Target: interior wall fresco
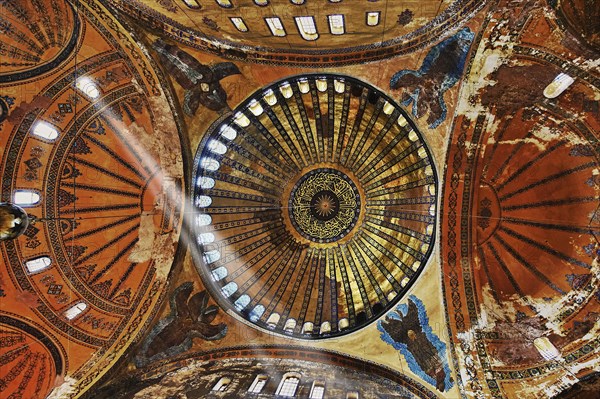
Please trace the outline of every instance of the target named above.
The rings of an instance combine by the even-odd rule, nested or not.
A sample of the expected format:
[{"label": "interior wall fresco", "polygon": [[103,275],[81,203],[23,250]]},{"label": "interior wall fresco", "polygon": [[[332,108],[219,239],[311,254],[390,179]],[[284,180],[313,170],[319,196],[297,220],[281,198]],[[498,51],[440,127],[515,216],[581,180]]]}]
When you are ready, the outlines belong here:
[{"label": "interior wall fresco", "polygon": [[182,152],[178,130],[167,99],[149,60],[124,28],[97,2],[36,1],[22,2],[2,2],[0,15],[2,19],[0,91],[2,105],[0,142],[2,150],[1,200],[20,203],[29,214],[40,219],[15,240],[2,243],[0,267],[0,312],[1,372],[0,397],[76,397],[98,380],[119,358],[147,324],[156,311],[175,254],[181,223],[184,179]]},{"label": "interior wall fresco", "polygon": [[[598,187],[594,181],[597,173],[598,95],[598,53],[591,54],[585,46],[573,44],[575,38],[557,28],[556,15],[542,2],[526,2],[518,7],[512,2],[501,2],[488,15],[476,40],[459,101],[448,153],[443,203],[442,242],[443,279],[449,327],[453,338],[453,356],[463,374],[461,381],[471,397],[553,397],[598,368],[598,318],[597,280],[598,275],[597,234]],[[545,98],[544,89],[562,71],[576,80],[567,91],[556,98]],[[559,351],[544,358],[535,348],[534,340],[547,338]]]},{"label": "interior wall fresco", "polygon": [[[421,381],[422,377],[413,372],[404,356],[381,339],[376,324],[340,339],[328,339],[326,343],[305,342],[304,345],[336,350],[389,366]],[[254,91],[284,77],[304,73],[315,73],[314,69],[242,63],[233,61],[241,73],[225,77],[219,82],[227,94],[228,107],[233,108],[244,100]],[[327,71],[347,74],[369,82],[400,101],[408,91],[401,88],[390,89],[390,82],[393,75],[403,69],[418,69],[431,48],[400,58],[396,58],[378,63],[375,73],[370,65],[355,65],[346,67],[323,69]],[[291,339],[254,330],[238,318],[220,311],[212,323],[227,325],[227,334],[220,339],[208,341],[200,337],[192,338],[191,350],[202,351],[214,348],[234,346],[240,342],[274,344],[292,344],[297,342]],[[439,255],[435,249],[431,261],[425,269],[424,274],[409,291],[421,299],[427,309],[433,331],[447,344],[442,297],[438,294],[441,290],[437,260]],[[414,121],[424,132],[427,142],[432,150],[438,173],[444,170],[443,161],[445,157],[445,139],[449,134],[451,119],[446,117],[435,129],[429,128],[427,119],[430,114],[425,112],[422,118]],[[184,117],[190,136],[191,148],[195,149],[203,139],[202,135],[210,124],[227,114],[227,108],[214,112],[205,107],[200,107],[193,117]],[[179,273],[174,275],[173,287],[192,281],[200,292],[206,288],[193,272],[197,266],[188,254]],[[167,40],[163,38],[164,42],[179,47],[203,65],[217,65],[228,61]],[[458,96],[458,85],[451,85],[447,91],[436,93],[433,102],[443,98],[448,104],[448,116],[453,114],[454,99]],[[185,103],[186,91],[174,78],[171,85],[181,103]],[[455,74],[460,73],[457,61],[448,67],[441,65],[436,79],[444,79],[444,71],[449,70]],[[143,31],[144,40],[149,48],[159,39],[154,33]],[[448,384],[450,390],[446,389],[445,396],[454,397],[459,396],[457,384]],[[482,16],[476,16],[470,24],[468,30],[477,31]],[[171,308],[164,305],[160,318],[168,317]],[[468,45],[456,49],[458,58],[469,49]],[[449,380],[455,380],[460,377],[453,371]],[[431,389],[437,389],[430,381],[424,383]],[[447,350],[444,362],[450,364],[449,354]],[[167,67],[165,72],[168,77],[172,70]],[[160,356],[168,357],[168,348]]]},{"label": "interior wall fresco", "polygon": [[[309,344],[313,347],[333,350],[390,367],[414,379],[440,397],[549,397],[576,384],[598,366],[597,235],[597,156],[594,149],[598,127],[598,52],[561,28],[563,24],[545,1],[503,1],[486,7],[467,22],[459,24],[469,44],[455,48],[446,66],[435,56],[451,36],[440,37],[391,59],[362,65],[330,66],[321,70],[343,73],[365,80],[400,101],[408,101],[407,110],[416,106],[416,123],[425,136],[444,182],[440,232],[441,250],[437,248],[419,281],[399,304],[406,307],[421,301],[434,333],[444,345],[454,384],[448,392],[413,370],[406,356],[383,339],[375,323],[348,336]],[[292,345],[296,340],[259,331],[223,310],[212,312],[215,301],[200,294],[206,290],[196,271],[198,254],[187,253],[171,275],[167,295],[153,322],[111,375],[134,368],[134,359],[172,359],[179,351],[204,352],[246,343]],[[162,66],[168,77],[161,82],[172,89],[194,153],[208,127],[257,89],[286,76],[317,71],[311,68],[254,64],[215,56],[175,41],[180,31],[161,20],[160,25],[168,34],[160,37],[142,26],[135,26],[136,35],[159,64],[162,58],[154,45],[159,39],[188,53],[199,64],[211,68],[230,61],[240,71],[209,82],[224,88],[227,106],[214,111],[204,105],[186,114],[184,105],[193,103],[177,76],[168,76],[175,69]],[[226,332],[166,339],[159,353],[147,353],[150,342],[178,321],[173,302],[179,287],[194,287],[180,302],[185,310],[194,297],[207,308],[206,326],[226,326]],[[576,78],[575,83],[556,100],[543,99],[543,89],[561,70]],[[407,88],[390,85],[398,71],[424,72],[418,82],[433,89],[414,97],[416,84],[404,83]],[[544,335],[561,350],[562,356],[546,362],[534,348],[533,340]],[[15,109],[14,94],[1,93],[2,112]],[[196,323],[201,313],[180,314],[190,323]],[[440,98],[447,106],[446,118],[440,119]],[[134,104],[120,110],[126,120]],[[32,303],[28,294],[21,295],[21,303]],[[26,169],[31,176],[37,162],[33,161]],[[29,153],[31,159],[42,157],[38,150]],[[50,352],[54,349],[39,347],[36,353]],[[36,334],[32,332],[25,339],[35,341]],[[120,1],[119,10],[130,12]],[[459,67],[466,56],[464,72]],[[549,265],[564,265],[563,270]]]}]

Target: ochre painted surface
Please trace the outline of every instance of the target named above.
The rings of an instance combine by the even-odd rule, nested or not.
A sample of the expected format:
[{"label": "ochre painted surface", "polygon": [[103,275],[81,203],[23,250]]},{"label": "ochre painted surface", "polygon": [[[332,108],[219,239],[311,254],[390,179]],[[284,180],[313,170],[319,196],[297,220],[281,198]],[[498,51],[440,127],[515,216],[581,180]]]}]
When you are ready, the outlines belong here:
[{"label": "ochre painted surface", "polygon": [[[12,359],[0,368],[6,391],[15,392],[22,383],[28,396],[41,397],[54,388],[53,397],[118,397],[119,387],[133,382],[156,392],[181,377],[164,374],[187,365],[202,366],[202,387],[190,380],[190,389],[207,389],[227,373],[227,367],[203,363],[216,353],[240,356],[250,363],[262,357],[306,360],[311,353],[336,353],[342,365],[370,363],[385,370],[427,394],[447,398],[549,398],[563,392],[566,398],[589,392],[600,364],[598,270],[599,201],[597,140],[600,128],[600,55],[593,23],[599,7],[593,1],[526,1],[364,2],[354,9],[350,0],[334,3],[307,0],[306,6],[271,0],[268,9],[233,0],[233,9],[220,9],[214,0],[200,0],[203,11],[188,10],[182,1],[105,1],[121,12],[113,15],[94,0],[85,0],[73,12],[67,2],[10,1],[26,11],[19,21],[3,2],[0,15],[25,35],[5,34],[0,38],[0,141],[2,145],[2,201],[10,200],[14,189],[36,189],[42,196],[42,204],[26,209],[38,217],[64,217],[76,220],[39,223],[15,241],[1,244],[0,295],[2,359]],[[302,340],[256,327],[209,295],[213,284],[196,235],[178,233],[186,214],[192,224],[196,213],[181,207],[194,192],[193,155],[204,146],[210,127],[223,121],[254,92],[292,75],[322,72],[344,74],[371,84],[403,106],[428,145],[439,180],[436,243],[417,281],[389,311],[370,324],[349,334],[320,340]],[[377,48],[379,38],[363,33],[336,37],[324,32],[316,42],[301,41],[295,30],[284,43],[268,36],[263,45],[264,15],[281,10],[287,30],[295,9],[316,13],[319,30],[326,27],[324,10],[337,9],[352,15],[393,2],[395,18],[388,17],[381,38],[393,41]],[[72,86],[75,70],[101,82],[100,102],[89,101]],[[38,118],[58,126],[61,136],[53,143],[31,137],[30,128]],[[562,71],[576,80],[556,99],[544,98],[543,89]],[[53,256],[52,268],[29,276],[23,262],[37,256]],[[70,322],[63,312],[81,299],[90,303],[85,312]],[[234,31],[228,17],[243,11],[250,35]],[[545,337],[558,350],[543,357],[533,342]],[[247,389],[254,374],[239,372],[235,389]],[[80,33],[73,47],[68,47],[75,24],[74,14],[79,16]],[[401,319],[386,337],[384,320]],[[228,237],[235,240],[247,231],[235,225]],[[178,51],[188,53],[183,64],[168,56]],[[439,6],[439,20],[428,9]]]}]

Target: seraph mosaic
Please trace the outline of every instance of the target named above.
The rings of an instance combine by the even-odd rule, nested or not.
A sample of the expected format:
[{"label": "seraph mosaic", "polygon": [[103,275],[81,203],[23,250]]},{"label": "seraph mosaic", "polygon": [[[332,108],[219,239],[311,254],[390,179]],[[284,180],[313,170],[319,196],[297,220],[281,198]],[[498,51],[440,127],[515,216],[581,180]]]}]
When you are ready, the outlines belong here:
[{"label": "seraph mosaic", "polygon": [[423,303],[415,295],[410,295],[408,303],[397,306],[395,311],[390,312],[383,320],[378,322],[378,330],[382,333],[381,338],[400,352],[405,358],[411,371],[428,383],[432,384],[440,391],[444,392],[453,387],[453,381],[448,363],[446,359],[446,345],[433,332]]},{"label": "seraph mosaic", "polygon": [[159,38],[153,45],[167,71],[185,90],[183,106],[184,112],[192,117],[201,105],[213,111],[221,112],[229,109],[227,102],[227,94],[219,82],[226,77],[241,73],[236,65],[230,62],[223,62],[212,65],[203,65],[191,55],[175,46],[166,43]]},{"label": "seraph mosaic", "polygon": [[407,106],[412,103],[412,114],[419,119],[429,112],[427,122],[431,129],[436,128],[446,119],[447,109],[444,99],[444,94],[459,81],[463,72],[468,52],[475,34],[465,27],[453,36],[442,41],[431,49],[418,70],[402,70],[395,73],[390,80],[390,89],[405,89],[402,99],[402,105]]},{"label": "seraph mosaic", "polygon": [[209,297],[205,290],[192,295],[193,287],[193,282],[186,282],[175,289],[170,299],[170,314],[165,318],[160,320],[144,341],[135,361],[140,367],[152,361],[159,360],[181,353],[191,348],[193,338],[200,338],[206,340],[218,340],[224,338],[227,332],[227,327],[224,323],[212,324],[218,313],[219,309],[216,305],[208,305]]}]

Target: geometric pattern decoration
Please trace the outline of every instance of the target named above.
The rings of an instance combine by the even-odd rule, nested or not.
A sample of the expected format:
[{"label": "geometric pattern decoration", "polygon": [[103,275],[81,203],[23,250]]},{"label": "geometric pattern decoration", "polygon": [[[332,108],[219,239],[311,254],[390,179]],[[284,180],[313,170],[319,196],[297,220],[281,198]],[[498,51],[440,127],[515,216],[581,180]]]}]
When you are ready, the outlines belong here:
[{"label": "geometric pattern decoration", "polygon": [[[60,51],[45,65],[0,76],[0,92],[20,93],[3,124],[0,138],[1,158],[0,197],[2,202],[17,202],[17,194],[37,199],[22,205],[28,214],[44,221],[30,225],[22,236],[0,244],[0,266],[1,318],[16,313],[32,324],[44,326],[67,351],[61,367],[52,370],[51,357],[34,352],[22,361],[23,367],[43,369],[53,377],[40,377],[40,388],[32,381],[14,379],[9,388],[25,397],[45,397],[49,389],[55,388],[53,395],[66,398],[80,395],[107,370],[144,327],[156,311],[177,247],[184,198],[182,152],[176,123],[150,63],[126,32],[97,1],[80,1],[74,10],[69,3],[38,0],[30,2],[2,2],[3,15],[37,15],[33,11],[50,10],[49,19],[34,17],[40,40],[62,43],[74,37],[76,59],[62,56]],[[22,46],[17,29],[13,35],[2,35],[2,40]],[[55,23],[61,15],[64,25],[46,27],[46,23]],[[8,373],[18,369],[12,362]],[[22,391],[17,380],[24,383]]]},{"label": "geometric pattern decoration", "polygon": [[437,192],[437,179],[429,149],[406,113],[381,91],[359,80],[343,75],[320,74],[291,77],[260,90],[211,127],[196,156],[194,194],[198,249],[203,259],[199,263],[201,274],[225,307],[259,327],[303,339],[317,339],[341,335],[365,326],[394,305],[418,277],[433,250]]}]

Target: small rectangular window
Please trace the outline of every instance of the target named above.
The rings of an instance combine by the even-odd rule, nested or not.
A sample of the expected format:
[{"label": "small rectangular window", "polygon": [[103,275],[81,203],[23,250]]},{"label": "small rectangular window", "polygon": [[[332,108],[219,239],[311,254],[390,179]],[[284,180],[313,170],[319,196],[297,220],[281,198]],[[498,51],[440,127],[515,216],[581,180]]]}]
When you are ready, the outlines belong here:
[{"label": "small rectangular window", "polygon": [[267,17],[269,18],[265,18],[265,20],[273,36],[282,37],[286,36],[286,33],[280,18],[276,17]]},{"label": "small rectangular window", "polygon": [[328,17],[330,33],[334,35],[341,35],[345,33],[345,28],[344,15],[340,14],[337,14],[333,15],[329,15]]},{"label": "small rectangular window", "polygon": [[366,24],[369,26],[376,26],[379,24],[380,16],[380,12],[378,11],[375,11],[371,12],[367,12],[366,15]]},{"label": "small rectangular window", "polygon": [[248,32],[249,29],[245,23],[242,18],[238,17],[230,17],[230,19],[232,23],[236,28],[238,31],[243,32]]}]

